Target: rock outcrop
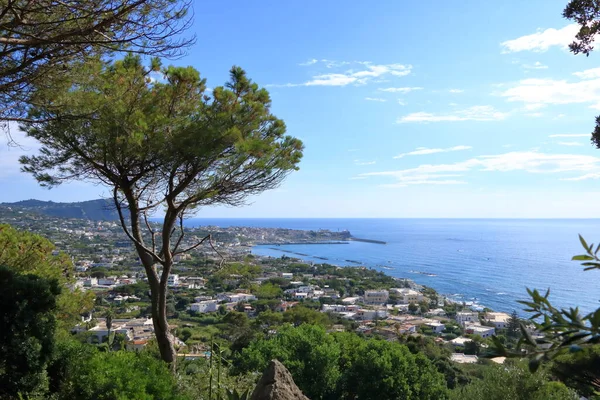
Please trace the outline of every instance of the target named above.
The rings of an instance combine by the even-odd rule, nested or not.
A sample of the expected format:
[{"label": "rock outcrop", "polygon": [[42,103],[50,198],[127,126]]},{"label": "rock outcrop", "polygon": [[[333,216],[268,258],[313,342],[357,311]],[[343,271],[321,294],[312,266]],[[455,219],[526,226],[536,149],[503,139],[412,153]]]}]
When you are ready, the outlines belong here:
[{"label": "rock outcrop", "polygon": [[309,400],[296,385],[290,373],[280,361],[272,360],[259,381],[251,396],[251,400]]}]

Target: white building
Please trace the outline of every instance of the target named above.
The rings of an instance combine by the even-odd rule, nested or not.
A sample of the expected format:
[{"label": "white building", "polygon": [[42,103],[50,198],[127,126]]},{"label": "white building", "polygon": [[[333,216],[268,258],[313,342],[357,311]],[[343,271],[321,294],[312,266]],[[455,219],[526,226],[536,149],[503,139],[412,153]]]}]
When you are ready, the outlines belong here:
[{"label": "white building", "polygon": [[445,328],[445,325],[442,323],[435,321],[433,322],[429,322],[423,325],[430,327],[435,334],[441,334]]},{"label": "white building", "polygon": [[205,300],[207,301],[196,302],[198,303],[193,303],[189,305],[189,309],[194,312],[201,313],[203,313],[216,312],[218,308],[218,304],[216,300]]},{"label": "white building", "polygon": [[114,277],[109,277],[105,278],[99,278],[97,281],[97,285],[104,286],[110,286],[117,285],[119,282],[118,278]]},{"label": "white building", "polygon": [[509,314],[500,312],[489,312],[485,314],[484,319],[486,322],[494,325],[496,329],[507,329],[509,321],[511,317]]},{"label": "white building", "polygon": [[167,279],[167,284],[169,287],[178,286],[179,286],[180,282],[180,278],[178,274],[170,274]]},{"label": "white building", "polygon": [[477,312],[457,312],[455,318],[458,323],[462,325],[466,324],[467,323],[475,323],[479,322],[479,316]]},{"label": "white building", "polygon": [[495,328],[486,326],[476,325],[466,325],[465,328],[465,333],[470,334],[474,334],[479,336],[483,338],[492,337],[495,333]]},{"label": "white building", "polygon": [[418,303],[424,300],[423,294],[415,290],[407,288],[392,288],[389,292],[395,293],[398,298],[398,303],[403,304]]},{"label": "white building", "polygon": [[343,304],[353,304],[357,303],[360,299],[359,297],[346,297],[341,300]]},{"label": "white building", "polygon": [[318,287],[316,287],[312,285],[307,285],[309,286],[299,286],[299,287],[295,289],[290,289],[295,292],[305,293],[309,293],[315,290]]},{"label": "white building", "polygon": [[453,346],[457,347],[461,347],[461,348],[465,346],[465,343],[473,341],[471,340],[473,339],[462,337],[458,337],[456,338],[451,340],[450,342]]},{"label": "white building", "polygon": [[292,280],[293,278],[293,273],[281,273],[281,276],[282,278]]},{"label": "white building", "polygon": [[297,292],[293,294],[293,298],[296,300],[304,300],[308,298],[308,293]]},{"label": "white building", "polygon": [[355,312],[360,308],[356,305],[349,305],[327,304],[323,304],[321,311],[323,312],[342,313],[353,312]]},{"label": "white building", "polygon": [[257,300],[256,296],[252,295],[253,294],[241,293],[236,293],[234,294],[229,294],[224,297],[226,301],[231,303],[248,302]]},{"label": "white building", "polygon": [[83,281],[83,285],[86,287],[90,287],[97,286],[98,284],[98,278],[93,277],[89,277],[91,278],[88,278]]},{"label": "white building", "polygon": [[389,298],[389,292],[386,290],[369,290],[364,292],[364,302],[367,304],[383,304],[387,302]]},{"label": "white building", "polygon": [[451,361],[453,361],[459,363],[477,363],[479,358],[475,355],[466,355],[462,353],[453,353],[451,356]]},{"label": "white building", "polygon": [[386,319],[388,315],[387,310],[383,309],[376,310],[368,309],[360,309],[356,311],[356,319],[359,320],[367,320],[382,319]]}]

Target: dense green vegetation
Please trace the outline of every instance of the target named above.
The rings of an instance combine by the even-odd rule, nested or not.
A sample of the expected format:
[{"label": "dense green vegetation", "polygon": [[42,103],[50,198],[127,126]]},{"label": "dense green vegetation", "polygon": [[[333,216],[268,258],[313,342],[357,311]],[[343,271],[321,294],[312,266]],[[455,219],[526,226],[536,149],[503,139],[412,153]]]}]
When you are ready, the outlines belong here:
[{"label": "dense green vegetation", "polygon": [[236,359],[235,364],[238,371],[247,372],[264,370],[271,359],[277,359],[283,362],[291,372],[297,384],[310,399],[377,399],[383,398],[426,399],[443,399],[447,396],[446,384],[443,376],[422,353],[413,354],[403,344],[374,339],[364,339],[352,333],[327,334],[324,328],[315,325],[303,324],[296,328],[290,326],[284,327],[275,337],[252,342]]}]

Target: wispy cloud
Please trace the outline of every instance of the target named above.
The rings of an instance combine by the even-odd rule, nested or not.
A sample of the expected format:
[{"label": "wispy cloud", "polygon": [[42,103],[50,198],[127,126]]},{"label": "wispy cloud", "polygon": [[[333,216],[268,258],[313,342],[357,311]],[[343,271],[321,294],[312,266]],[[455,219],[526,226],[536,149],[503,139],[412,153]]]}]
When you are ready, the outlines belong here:
[{"label": "wispy cloud", "polygon": [[368,161],[358,160],[354,160],[354,164],[358,166],[361,166],[372,165],[376,164],[376,161]]},{"label": "wispy cloud", "polygon": [[447,113],[436,114],[424,112],[420,112],[412,113],[397,119],[397,123],[422,122],[448,122],[471,121],[496,121],[505,119],[508,115],[508,113],[501,112],[490,106],[473,106],[468,108]]},{"label": "wispy cloud", "polygon": [[430,148],[420,147],[413,151],[405,153],[402,153],[392,158],[397,159],[402,158],[408,156],[425,155],[450,152],[468,150],[472,149],[472,146],[459,145],[454,147],[446,148]]},{"label": "wispy cloud", "polygon": [[572,146],[570,147],[577,146],[583,146],[583,143],[579,142],[576,142],[572,141],[570,142],[557,142],[558,145],[567,146]]},{"label": "wispy cloud", "polygon": [[551,138],[567,138],[584,137],[588,137],[591,135],[589,134],[552,134],[548,136]]},{"label": "wispy cloud", "polygon": [[531,70],[534,69],[548,69],[548,66],[543,64],[538,61],[533,64],[524,64],[521,66],[525,69]]},{"label": "wispy cloud", "polygon": [[418,90],[422,90],[424,88],[420,87],[391,87],[387,88],[379,88],[378,90],[383,92],[400,93],[407,93]]},{"label": "wispy cloud", "polygon": [[465,91],[461,89],[450,89],[449,92],[450,93],[457,94],[462,93]]},{"label": "wispy cloud", "polygon": [[315,59],[311,59],[307,61],[299,64],[297,65],[304,66],[309,66],[317,63],[320,60]]},{"label": "wispy cloud", "polygon": [[574,39],[579,30],[579,24],[571,24],[559,29],[550,28],[545,30],[538,30],[538,32],[500,43],[503,49],[503,53],[509,53],[525,51],[543,52],[548,50],[551,47],[556,46],[566,48]]},{"label": "wispy cloud", "polygon": [[365,100],[369,101],[380,102],[385,102],[388,100],[381,98],[375,98],[369,97],[365,97]]},{"label": "wispy cloud", "polygon": [[550,174],[559,174],[579,172],[586,172],[583,177],[567,178],[571,180],[589,179],[584,177],[593,173],[600,177],[600,158],[586,155],[568,154],[551,154],[534,151],[524,151],[522,152],[512,152],[496,155],[485,155],[450,164],[424,164],[414,168],[400,170],[362,173],[357,176],[362,177],[389,177],[395,179],[395,183],[386,186],[400,187],[412,185],[426,184],[435,185],[465,184],[464,174],[474,171],[487,172],[501,172],[522,171],[537,174],[543,173]]},{"label": "wispy cloud", "polygon": [[324,59],[316,59],[314,58],[304,62],[297,65],[304,66],[309,66],[313,65],[318,64],[324,65],[327,68],[335,68],[350,64],[353,62],[345,61],[339,61]]},{"label": "wispy cloud", "polygon": [[582,71],[573,73],[573,75],[578,77],[582,79],[589,79],[600,78],[600,68],[591,68],[593,69],[589,69]]},{"label": "wispy cloud", "polygon": [[585,174],[577,177],[565,178],[564,178],[560,180],[567,181],[580,181],[594,179],[600,179],[600,172],[595,172],[593,173]]},{"label": "wispy cloud", "polygon": [[370,62],[339,62],[327,60],[318,60],[313,63],[314,59],[309,61],[307,65],[315,64],[318,62],[323,62],[327,68],[335,68],[349,64],[354,64],[358,67],[348,71],[336,73],[324,73],[315,75],[308,81],[301,83],[270,84],[265,86],[272,87],[287,87],[310,86],[346,86],[351,84],[358,85],[363,85],[382,77],[389,76],[401,77],[410,74],[413,66],[402,64],[374,64]]}]

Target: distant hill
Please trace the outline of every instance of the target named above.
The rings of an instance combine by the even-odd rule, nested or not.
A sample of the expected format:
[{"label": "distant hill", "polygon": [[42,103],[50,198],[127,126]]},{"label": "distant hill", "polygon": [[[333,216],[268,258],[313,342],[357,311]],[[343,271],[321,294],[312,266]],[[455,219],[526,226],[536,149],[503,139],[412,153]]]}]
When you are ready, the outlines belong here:
[{"label": "distant hill", "polygon": [[109,221],[110,220],[118,220],[118,214],[111,200],[100,199],[81,202],[63,203],[31,199],[12,203],[0,203],[0,207],[5,208],[10,208],[15,211],[23,211],[39,213],[50,216],[64,218],[72,218]]}]

